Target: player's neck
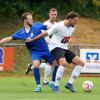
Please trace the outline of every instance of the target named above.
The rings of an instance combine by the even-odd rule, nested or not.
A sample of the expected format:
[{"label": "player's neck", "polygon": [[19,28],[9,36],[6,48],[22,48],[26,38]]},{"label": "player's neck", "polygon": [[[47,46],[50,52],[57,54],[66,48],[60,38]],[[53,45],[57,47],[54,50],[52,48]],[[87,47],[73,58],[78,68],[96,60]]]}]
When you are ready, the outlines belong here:
[{"label": "player's neck", "polygon": [[53,24],[55,23],[55,20],[53,20],[49,19],[49,22]]},{"label": "player's neck", "polygon": [[24,26],[26,33],[29,33],[30,30],[30,26],[24,23]]},{"label": "player's neck", "polygon": [[70,27],[69,22],[68,20],[64,20],[64,24],[66,27]]}]

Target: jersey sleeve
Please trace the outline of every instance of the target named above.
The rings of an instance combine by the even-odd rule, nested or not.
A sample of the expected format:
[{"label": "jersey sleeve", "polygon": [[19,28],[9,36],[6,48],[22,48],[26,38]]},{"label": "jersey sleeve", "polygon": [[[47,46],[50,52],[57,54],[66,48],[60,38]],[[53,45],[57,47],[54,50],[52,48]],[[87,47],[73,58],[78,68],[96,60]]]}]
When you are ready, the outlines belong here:
[{"label": "jersey sleeve", "polygon": [[47,25],[47,22],[42,23],[45,25]]},{"label": "jersey sleeve", "polygon": [[57,33],[58,29],[59,29],[57,25],[52,26],[49,30],[48,28],[47,32],[49,35],[49,36]]},{"label": "jersey sleeve", "polygon": [[42,25],[44,26],[43,30],[47,30],[47,25]]},{"label": "jersey sleeve", "polygon": [[42,33],[47,30],[47,25],[43,25],[43,27],[41,29],[41,33]]},{"label": "jersey sleeve", "polygon": [[26,39],[26,37],[24,33],[23,29],[21,29],[17,31],[11,35],[14,40],[19,39],[24,39],[22,40]]}]

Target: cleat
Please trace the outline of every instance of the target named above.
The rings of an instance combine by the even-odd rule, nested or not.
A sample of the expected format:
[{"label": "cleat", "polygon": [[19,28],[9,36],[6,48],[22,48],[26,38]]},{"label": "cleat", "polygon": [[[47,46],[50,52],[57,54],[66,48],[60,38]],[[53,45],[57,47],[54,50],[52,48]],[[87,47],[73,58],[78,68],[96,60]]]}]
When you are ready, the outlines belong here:
[{"label": "cleat", "polygon": [[50,82],[48,85],[53,91],[54,85],[54,83]]},{"label": "cleat", "polygon": [[59,86],[54,86],[53,91],[55,92],[59,92]]},{"label": "cleat", "polygon": [[42,84],[44,85],[48,85],[50,83],[48,82],[44,83]]},{"label": "cleat", "polygon": [[28,64],[26,71],[26,75],[28,75],[28,74],[32,69],[31,70],[32,64]]},{"label": "cleat", "polygon": [[65,86],[65,88],[71,91],[72,92],[76,92],[76,91],[73,86],[73,84],[67,83]]},{"label": "cleat", "polygon": [[38,84],[35,90],[35,92],[41,92],[41,86],[39,85]]}]

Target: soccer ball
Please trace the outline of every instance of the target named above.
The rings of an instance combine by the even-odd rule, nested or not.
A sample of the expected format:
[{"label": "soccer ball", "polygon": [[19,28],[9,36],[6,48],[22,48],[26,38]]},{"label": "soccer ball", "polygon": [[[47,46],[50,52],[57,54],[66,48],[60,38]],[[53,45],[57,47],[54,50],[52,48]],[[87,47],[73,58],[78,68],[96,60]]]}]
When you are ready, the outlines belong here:
[{"label": "soccer ball", "polygon": [[93,86],[94,86],[92,81],[87,81],[89,80],[85,81],[84,81],[82,85],[83,90],[86,92],[91,92],[93,88]]}]

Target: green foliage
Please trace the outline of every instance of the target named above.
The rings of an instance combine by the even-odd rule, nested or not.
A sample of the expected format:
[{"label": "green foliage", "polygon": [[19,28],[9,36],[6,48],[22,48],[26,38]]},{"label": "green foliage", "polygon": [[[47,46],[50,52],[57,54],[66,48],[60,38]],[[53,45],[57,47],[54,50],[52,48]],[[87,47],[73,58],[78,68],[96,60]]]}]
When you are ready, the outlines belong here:
[{"label": "green foliage", "polygon": [[60,16],[62,17],[64,17],[60,15],[66,15],[69,11],[73,10],[78,12],[81,16],[94,17],[98,17],[99,19],[100,15],[100,0],[0,0],[0,19],[5,18],[17,18],[24,12],[32,12],[34,16],[34,18],[41,21],[42,19],[43,21],[43,19],[48,17],[48,10],[53,7],[57,9],[59,13]]},{"label": "green foliage", "polygon": [[0,3],[0,17],[7,18],[15,18],[19,16],[24,12],[29,10],[29,8],[27,2],[26,1],[28,0],[1,0]]}]

